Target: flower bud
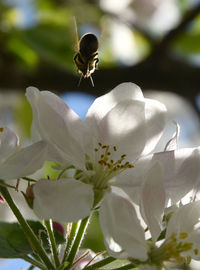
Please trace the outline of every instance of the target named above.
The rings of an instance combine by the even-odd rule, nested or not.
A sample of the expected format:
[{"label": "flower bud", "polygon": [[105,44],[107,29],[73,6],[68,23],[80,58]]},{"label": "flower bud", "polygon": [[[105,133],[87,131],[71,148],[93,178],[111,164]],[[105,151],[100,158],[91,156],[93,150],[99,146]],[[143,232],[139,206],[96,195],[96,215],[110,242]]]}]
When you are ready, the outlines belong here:
[{"label": "flower bud", "polygon": [[59,231],[64,237],[65,235],[65,228],[62,226],[63,225],[57,222],[53,221],[53,230],[55,231]]},{"label": "flower bud", "polygon": [[34,184],[30,185],[29,184],[26,190],[26,193],[22,192],[23,195],[27,203],[31,209],[33,209],[33,205],[34,197],[33,188]]},{"label": "flower bud", "polygon": [[5,202],[4,198],[0,195],[0,201],[1,203],[5,203]]}]

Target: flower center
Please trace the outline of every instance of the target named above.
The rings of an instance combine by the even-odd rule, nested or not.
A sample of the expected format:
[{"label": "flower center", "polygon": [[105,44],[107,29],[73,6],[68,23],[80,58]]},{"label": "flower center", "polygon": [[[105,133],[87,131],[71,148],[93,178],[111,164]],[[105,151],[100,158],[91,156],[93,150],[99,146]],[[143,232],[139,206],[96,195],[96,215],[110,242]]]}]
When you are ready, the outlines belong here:
[{"label": "flower center", "polygon": [[115,158],[117,151],[117,146],[104,145],[99,142],[97,147],[94,150],[94,156],[93,160],[87,153],[85,156],[85,166],[86,170],[77,172],[76,179],[88,184],[92,184],[95,194],[101,193],[100,197],[102,198],[103,192],[109,188],[108,182],[115,176],[120,174],[123,171],[134,167],[130,162],[126,160],[126,154],[122,154],[119,159],[115,160],[114,156]]},{"label": "flower center", "polygon": [[198,248],[193,248],[193,243],[188,241],[187,243],[186,238],[188,237],[188,233],[184,232],[182,232],[177,235],[177,233],[173,233],[171,237],[164,241],[164,243],[159,247],[153,248],[151,252],[150,253],[151,262],[154,264],[161,264],[165,261],[176,263],[180,264],[185,263],[189,264],[191,260],[190,256],[185,257],[180,254],[184,252],[193,251],[196,256],[199,252]]}]

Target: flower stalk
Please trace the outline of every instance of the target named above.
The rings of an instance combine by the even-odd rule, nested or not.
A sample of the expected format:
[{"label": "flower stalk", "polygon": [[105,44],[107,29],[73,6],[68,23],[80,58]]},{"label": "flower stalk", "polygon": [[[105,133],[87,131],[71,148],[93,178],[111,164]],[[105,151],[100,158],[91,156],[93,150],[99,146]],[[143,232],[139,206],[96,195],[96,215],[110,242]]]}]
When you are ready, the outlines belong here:
[{"label": "flower stalk", "polygon": [[35,266],[42,270],[46,270],[46,266],[40,262],[30,257],[25,255],[26,256],[23,256],[20,258],[28,262],[33,266]]},{"label": "flower stalk", "polygon": [[99,268],[111,263],[112,262],[116,260],[116,259],[112,257],[108,257],[100,261],[89,266],[87,266],[83,269],[86,270],[92,270],[99,269]]},{"label": "flower stalk", "polygon": [[[42,246],[41,246],[40,242],[29,225],[23,217],[21,213],[15,204],[6,187],[0,185],[0,191],[6,201],[17,219],[21,226],[27,238],[33,249],[39,256],[49,270],[54,270],[55,268],[51,261],[50,260],[46,252]],[[4,183],[2,182],[4,181],[0,180],[1,183]]]},{"label": "flower stalk", "polygon": [[73,242],[78,232],[79,227],[80,223],[80,221],[78,221],[73,223],[72,223],[71,227],[70,232],[67,243],[64,253],[62,262],[64,263],[66,258],[69,256],[70,251],[72,247]]},{"label": "flower stalk", "polygon": [[82,220],[81,221],[78,231],[76,236],[72,247],[68,257],[67,260],[69,263],[69,264],[65,269],[65,270],[69,270],[71,266],[73,263],[75,257],[81,244],[86,230],[89,223],[90,215]]},{"label": "flower stalk", "polygon": [[49,239],[51,244],[52,254],[53,252],[54,261],[57,268],[60,264],[60,261],[59,260],[57,248],[55,239],[54,234],[52,228],[52,221],[50,220],[45,220],[44,223],[48,233]]}]

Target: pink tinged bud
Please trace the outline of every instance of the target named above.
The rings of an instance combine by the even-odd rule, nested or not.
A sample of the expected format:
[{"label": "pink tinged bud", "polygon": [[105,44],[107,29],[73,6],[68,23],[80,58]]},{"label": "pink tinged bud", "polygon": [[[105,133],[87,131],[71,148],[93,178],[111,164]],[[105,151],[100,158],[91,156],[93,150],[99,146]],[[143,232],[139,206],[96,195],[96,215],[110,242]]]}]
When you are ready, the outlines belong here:
[{"label": "pink tinged bud", "polygon": [[65,230],[63,226],[59,223],[53,221],[53,228],[56,232],[56,229],[58,231],[63,235],[65,235]]},{"label": "pink tinged bud", "polygon": [[30,185],[28,185],[28,186],[25,193],[22,191],[22,193],[27,203],[32,210],[33,208],[33,203],[34,197],[33,188],[34,184]]},{"label": "pink tinged bud", "polygon": [[29,185],[26,190],[26,194],[27,198],[29,198],[31,200],[35,199],[34,198],[33,188],[34,184],[30,185]]},{"label": "pink tinged bud", "polygon": [[5,203],[5,201],[3,197],[1,195],[0,197],[0,201],[1,203]]}]

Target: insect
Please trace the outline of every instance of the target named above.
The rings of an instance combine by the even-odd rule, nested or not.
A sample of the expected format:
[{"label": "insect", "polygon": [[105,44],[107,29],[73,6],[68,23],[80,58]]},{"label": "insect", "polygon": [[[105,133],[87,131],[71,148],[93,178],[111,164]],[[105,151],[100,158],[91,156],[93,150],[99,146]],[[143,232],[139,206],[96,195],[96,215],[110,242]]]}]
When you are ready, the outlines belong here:
[{"label": "insect", "polygon": [[[79,86],[81,81],[83,77],[86,78],[90,78],[92,86],[94,87],[94,83],[91,74],[97,69],[98,61],[99,63],[98,54],[98,50],[97,52],[99,45],[98,39],[95,34],[89,33],[84,34],[77,43],[78,47],[78,51],[74,58],[74,61],[81,75],[78,85]],[[76,33],[77,31],[77,26],[76,28]],[[78,38],[78,33],[77,36]]]}]

